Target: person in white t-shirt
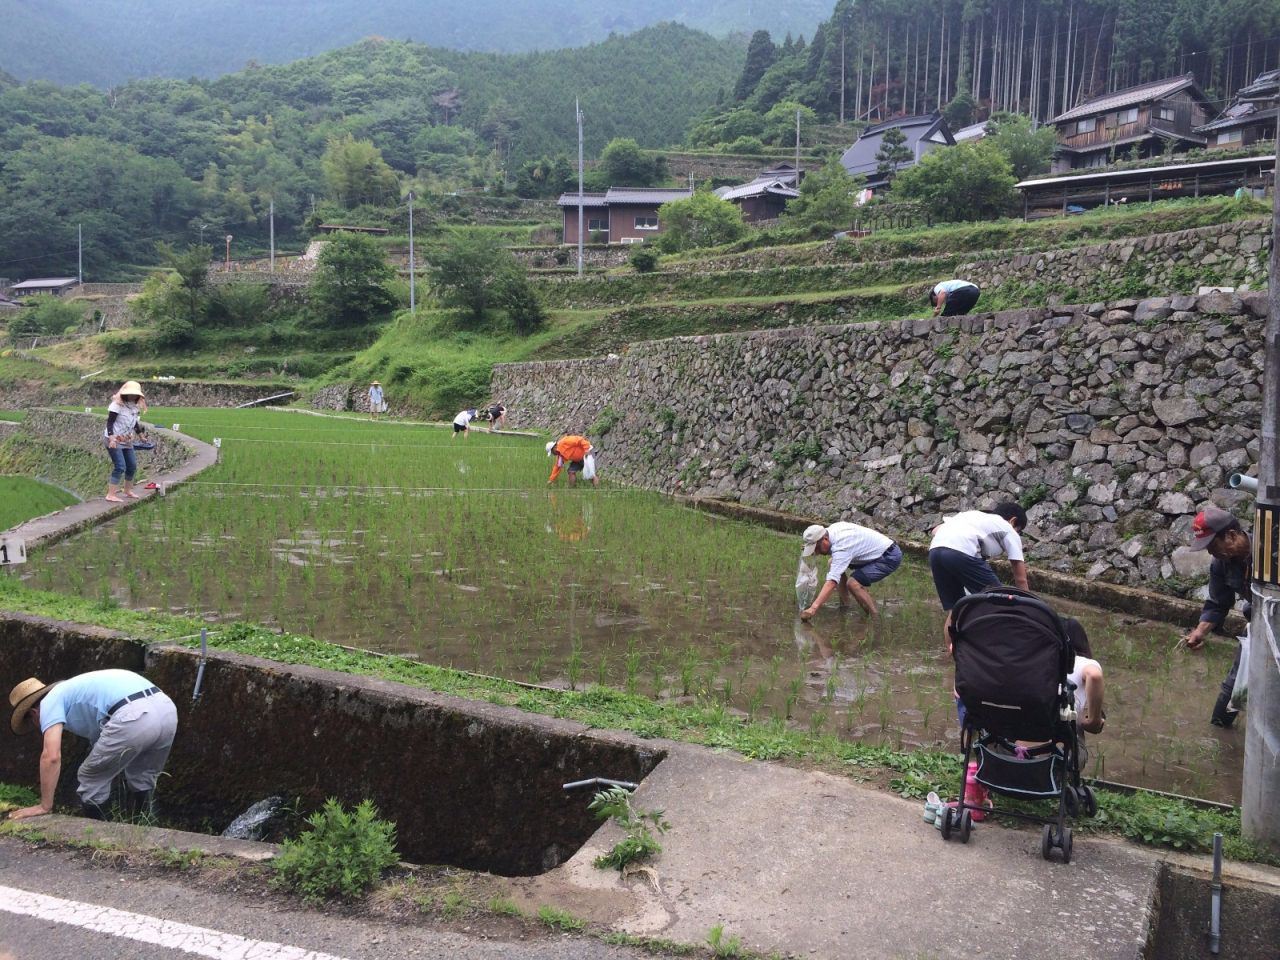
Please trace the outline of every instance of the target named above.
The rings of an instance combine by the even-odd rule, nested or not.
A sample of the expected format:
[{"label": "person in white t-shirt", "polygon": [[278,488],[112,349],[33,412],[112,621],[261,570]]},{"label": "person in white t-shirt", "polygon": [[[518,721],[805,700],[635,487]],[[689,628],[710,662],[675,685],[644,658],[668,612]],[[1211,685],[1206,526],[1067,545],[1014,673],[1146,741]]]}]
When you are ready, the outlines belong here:
[{"label": "person in white t-shirt", "polygon": [[476,417],[478,412],[476,409],[462,410],[455,417],[453,423],[453,437],[456,437],[459,433],[463,434],[465,440],[469,435],[469,425],[472,419]]},{"label": "person in white t-shirt", "polygon": [[1012,569],[1014,586],[1029,590],[1020,534],[1027,524],[1026,511],[1018,503],[1004,502],[989,511],[965,511],[945,519],[943,523],[934,529],[929,551],[930,568],[943,609],[949,611],[967,593],[975,593],[1000,582],[987,560],[1002,554],[1008,556]]},{"label": "person in white t-shirt", "polygon": [[813,603],[801,613],[801,620],[809,621],[835,590],[839,591],[842,606],[849,606],[851,596],[867,614],[874,616],[877,612],[875,604],[866,588],[892,574],[902,562],[902,550],[892,539],[870,528],[843,521],[826,526],[813,524],[804,531],[802,556],[821,555],[830,557],[827,577]]},{"label": "person in white t-shirt", "polygon": [[1105,725],[1105,713],[1103,709],[1104,685],[1102,669],[1098,661],[1093,658],[1087,635],[1081,623],[1073,617],[1064,617],[1063,621],[1075,655],[1073,668],[1067,681],[1075,686],[1074,696],[1079,725],[1084,731],[1095,734],[1100,733]]}]

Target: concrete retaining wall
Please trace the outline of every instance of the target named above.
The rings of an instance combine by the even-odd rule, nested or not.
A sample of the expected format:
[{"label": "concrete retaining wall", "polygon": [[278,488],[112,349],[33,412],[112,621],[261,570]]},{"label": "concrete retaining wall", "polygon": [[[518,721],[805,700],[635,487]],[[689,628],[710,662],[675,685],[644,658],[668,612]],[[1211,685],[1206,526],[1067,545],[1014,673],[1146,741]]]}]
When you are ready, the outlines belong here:
[{"label": "concrete retaining wall", "polygon": [[[110,666],[142,672],[172,697],[179,711],[178,736],[158,792],[164,815],[196,827],[207,821],[218,831],[253,802],[274,793],[298,798],[308,812],[334,796],[347,806],[371,798],[385,818],[397,823],[398,849],[408,861],[455,865],[513,875],[539,874],[570,857],[599,826],[587,809],[590,792],[565,792],[562,783],[599,776],[639,781],[665,756],[658,746],[626,735],[590,730],[580,725],[484,703],[435,694],[411,686],[218,652],[210,653],[197,703],[192,702],[199,653],[185,648],[146,648],[111,632],[13,614],[0,615],[0,690],[32,675],[48,681]],[[0,782],[36,784],[40,738],[12,738],[0,757]],[[67,736],[58,802],[75,803],[75,770],[87,750],[86,742]]]},{"label": "concrete retaining wall", "polygon": [[587,433],[602,449],[601,469],[631,484],[762,505],[824,518],[858,518],[894,533],[924,537],[945,513],[1015,498],[1032,505],[1029,556],[1037,565],[1115,583],[1146,585],[1203,574],[1206,558],[1183,550],[1195,510],[1212,501],[1250,518],[1251,498],[1225,486],[1229,473],[1247,472],[1258,457],[1265,295],[1214,294],[944,318],[674,339],[632,344],[620,358],[496,366],[491,393],[507,405],[512,426]]}]

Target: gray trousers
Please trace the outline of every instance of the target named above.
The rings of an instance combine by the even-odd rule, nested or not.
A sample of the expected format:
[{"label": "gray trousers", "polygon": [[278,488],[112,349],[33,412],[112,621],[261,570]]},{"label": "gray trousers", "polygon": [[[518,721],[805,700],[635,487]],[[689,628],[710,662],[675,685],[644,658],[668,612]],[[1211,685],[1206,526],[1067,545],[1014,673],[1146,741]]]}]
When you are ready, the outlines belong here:
[{"label": "gray trousers", "polygon": [[82,802],[104,806],[109,798],[112,780],[123,772],[130,790],[140,792],[152,790],[167,760],[176,732],[177,722],[176,707],[163,692],[124,704],[103,725],[99,738],[78,771],[79,785],[78,791]]}]

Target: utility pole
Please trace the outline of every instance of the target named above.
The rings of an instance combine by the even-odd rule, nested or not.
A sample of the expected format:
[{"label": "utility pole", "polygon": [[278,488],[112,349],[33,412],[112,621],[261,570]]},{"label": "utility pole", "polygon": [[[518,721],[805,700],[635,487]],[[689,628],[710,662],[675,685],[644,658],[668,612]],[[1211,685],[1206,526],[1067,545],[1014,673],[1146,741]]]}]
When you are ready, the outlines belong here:
[{"label": "utility pole", "polygon": [[578,190],[578,250],[577,273],[578,279],[583,277],[583,231],[584,227],[583,214],[584,197],[583,192],[583,122],[584,118],[577,98],[575,98],[575,110],[578,133],[578,163],[579,167]]},{"label": "utility pole", "polygon": [[[1250,632],[1252,643],[1247,667],[1249,683],[1241,812],[1243,836],[1272,855],[1280,855],[1280,653],[1280,562],[1280,543],[1275,539],[1280,529],[1280,441],[1276,435],[1280,425],[1280,125],[1276,137],[1276,164],[1272,175],[1273,211],[1273,241],[1270,259],[1269,312],[1264,338],[1264,381],[1259,489],[1255,506],[1253,611]],[[1262,109],[1268,99],[1280,106],[1280,79],[1274,91],[1257,106]]]},{"label": "utility pole", "polygon": [[797,190],[799,187],[800,156],[801,122],[801,110],[797,107],[796,116],[796,149],[795,154],[796,184]]},{"label": "utility pole", "polygon": [[275,254],[274,231],[274,202],[272,198],[270,202],[269,213],[270,237],[270,273],[275,274]]},{"label": "utility pole", "polygon": [[78,270],[77,279],[79,284],[83,286],[83,257],[82,224],[78,224]]},{"label": "utility pole", "polygon": [[411,315],[416,315],[415,274],[414,239],[413,209],[414,195],[411,191],[408,196],[409,206],[409,261],[411,308]]},{"label": "utility pole", "polygon": [[225,268],[228,273],[230,272],[230,247],[233,236],[231,235],[226,235],[226,263]]}]

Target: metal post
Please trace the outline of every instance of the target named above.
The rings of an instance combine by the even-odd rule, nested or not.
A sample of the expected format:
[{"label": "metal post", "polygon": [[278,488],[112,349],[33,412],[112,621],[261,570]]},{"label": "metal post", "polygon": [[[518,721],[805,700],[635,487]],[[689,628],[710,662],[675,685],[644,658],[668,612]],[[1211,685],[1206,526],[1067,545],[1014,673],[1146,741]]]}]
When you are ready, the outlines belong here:
[{"label": "metal post", "polygon": [[[1272,539],[1275,504],[1280,504],[1280,443],[1276,440],[1280,419],[1280,177],[1273,176],[1273,240],[1270,261],[1269,314],[1264,337],[1264,378],[1259,485],[1254,528],[1255,560],[1254,602],[1250,634],[1252,639],[1248,671],[1249,683],[1241,812],[1243,835],[1257,846],[1273,855],[1280,855],[1280,648],[1280,580],[1274,559],[1280,548]],[[1280,173],[1280,128],[1278,124],[1276,173]]]},{"label": "metal post", "polygon": [[411,307],[411,315],[416,315],[415,278],[414,237],[413,210],[414,194],[410,191],[409,198],[409,263]]},{"label": "metal post", "polygon": [[269,210],[270,246],[270,272],[274,274],[275,270],[275,255],[274,232],[274,201],[271,199]]},{"label": "metal post", "polygon": [[577,275],[580,279],[583,275],[583,205],[584,201],[583,192],[583,115],[579,105],[579,101],[575,98],[575,110],[578,133],[578,163],[579,167],[578,200],[578,250]]},{"label": "metal post", "polygon": [[226,235],[226,260],[225,269],[229,274],[230,268],[230,246],[233,236],[231,235]]},{"label": "metal post", "polygon": [[[800,149],[801,135],[801,110],[797,107],[796,116],[796,141],[795,162],[797,182],[796,185],[799,189]],[[843,106],[841,122],[843,123]],[[842,41],[842,51],[843,49],[843,39]]]},{"label": "metal post", "polygon": [[82,250],[83,246],[82,241],[82,224],[78,224],[78,272],[77,277],[79,285],[83,285],[83,263]]}]

